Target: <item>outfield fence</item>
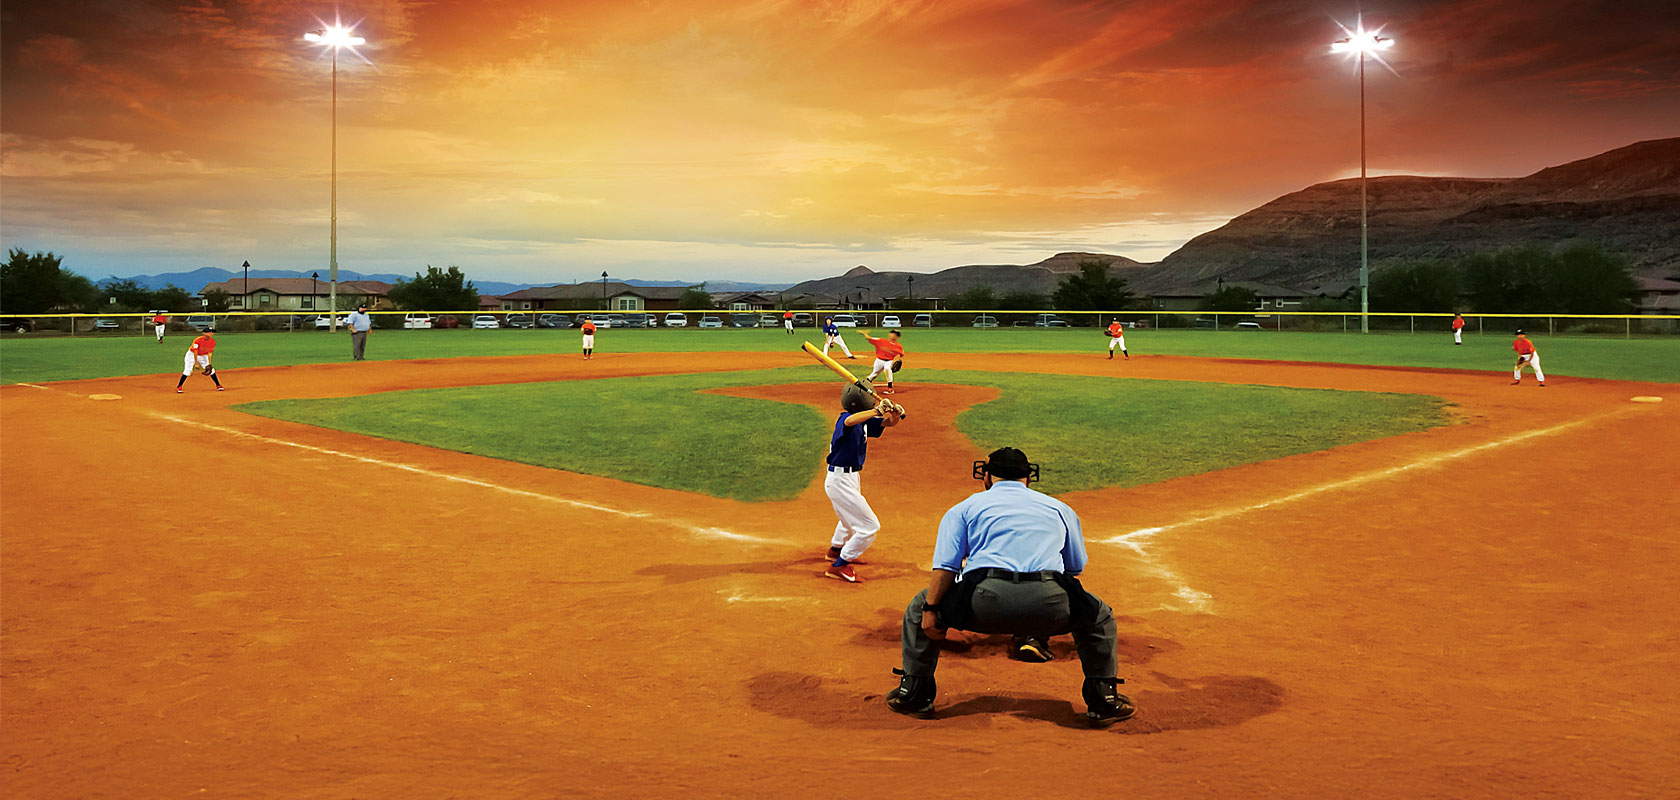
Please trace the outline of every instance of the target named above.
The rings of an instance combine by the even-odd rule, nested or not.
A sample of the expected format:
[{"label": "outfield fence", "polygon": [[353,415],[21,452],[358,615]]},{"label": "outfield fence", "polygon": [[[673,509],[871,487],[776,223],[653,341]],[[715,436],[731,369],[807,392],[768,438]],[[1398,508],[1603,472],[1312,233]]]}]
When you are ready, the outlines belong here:
[{"label": "outfield fence", "polygon": [[[1359,333],[1361,313],[1337,311],[1274,311],[1222,312],[1183,310],[1060,311],[982,310],[834,310],[795,310],[797,328],[815,328],[831,317],[843,327],[873,328],[964,327],[982,331],[1013,329],[1100,328],[1117,319],[1129,329]],[[586,316],[602,328],[682,328],[693,330],[782,327],[782,310],[736,311],[680,309],[643,312],[509,311],[369,311],[379,329],[509,328],[574,329]],[[1519,314],[1464,314],[1466,335],[1508,335],[1519,327],[1533,336],[1579,335],[1629,338],[1680,335],[1680,315],[1588,315],[1535,313]],[[7,336],[153,336],[153,313],[8,315],[0,319],[0,332]],[[178,333],[213,326],[223,332],[303,332],[329,330],[325,315],[228,311],[211,314],[169,314],[168,331]],[[1373,333],[1438,334],[1450,332],[1451,313],[1370,312],[1369,327]],[[670,315],[683,315],[683,325],[672,325]]]}]

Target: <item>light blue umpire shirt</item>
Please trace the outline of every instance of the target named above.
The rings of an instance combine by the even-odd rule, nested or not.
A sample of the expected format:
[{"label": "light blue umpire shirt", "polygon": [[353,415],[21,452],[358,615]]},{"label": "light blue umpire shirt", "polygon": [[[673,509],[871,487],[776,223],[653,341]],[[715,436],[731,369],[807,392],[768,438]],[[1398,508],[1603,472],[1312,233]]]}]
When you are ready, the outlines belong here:
[{"label": "light blue umpire shirt", "polygon": [[973,494],[947,511],[940,523],[931,567],[958,573],[984,568],[995,568],[1018,572],[1058,571],[1073,576],[1082,572],[1087,560],[1080,520],[1070,506],[1014,480],[996,480],[990,489]]},{"label": "light blue umpire shirt", "polygon": [[350,327],[352,331],[367,332],[371,327],[371,316],[365,312],[357,311],[351,311],[345,320],[345,324]]}]

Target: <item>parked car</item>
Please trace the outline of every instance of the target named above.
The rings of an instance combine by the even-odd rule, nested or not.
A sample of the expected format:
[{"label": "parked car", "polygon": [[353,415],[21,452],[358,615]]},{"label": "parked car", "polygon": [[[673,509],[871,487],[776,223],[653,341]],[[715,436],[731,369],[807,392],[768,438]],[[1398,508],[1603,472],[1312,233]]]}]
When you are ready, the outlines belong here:
[{"label": "parked car", "polygon": [[758,319],[758,326],[765,328],[781,327],[781,319],[780,315],[770,314],[761,314]]},{"label": "parked car", "polygon": [[973,319],[972,327],[979,328],[993,328],[998,327],[998,323],[995,317],[988,315],[978,315]]},{"label": "parked car", "polygon": [[1069,323],[1065,320],[1051,314],[1039,314],[1033,322],[1034,327],[1057,328],[1063,328],[1070,327]]},{"label": "parked car", "polygon": [[404,316],[402,328],[407,329],[431,329],[433,326],[433,320],[430,316],[422,314],[409,314]]},{"label": "parked car", "polygon": [[193,315],[185,318],[184,323],[189,327],[202,331],[215,325],[215,318],[210,315]]},{"label": "parked car", "polygon": [[737,328],[755,328],[759,326],[757,314],[747,313],[738,313],[731,315],[731,326]]},{"label": "parked car", "polygon": [[[331,327],[330,315],[321,315],[316,317],[315,326],[318,329],[325,329]],[[338,317],[337,321],[337,325],[342,326],[346,324],[347,319],[347,315]],[[192,324],[189,317],[188,325]]]},{"label": "parked car", "polygon": [[610,315],[600,313],[578,314],[574,319],[577,325],[581,326],[585,321],[592,322],[598,329],[615,327],[614,321]]},{"label": "parked car", "polygon": [[536,323],[534,317],[529,314],[508,314],[503,323],[504,327],[520,329],[530,329],[535,327]]},{"label": "parked car", "polygon": [[626,322],[626,315],[618,313],[607,314],[608,324],[602,327],[617,328],[627,327]]},{"label": "parked car", "polygon": [[289,317],[288,324],[292,329],[313,327],[315,325],[316,315],[296,315]]},{"label": "parked car", "polygon": [[794,323],[795,327],[810,327],[814,325],[814,318],[812,314],[808,313],[796,312],[794,315]]},{"label": "parked car", "polygon": [[473,318],[472,329],[496,329],[502,327],[495,316],[491,315],[478,315]]},{"label": "parked car", "polygon": [[0,330],[3,330],[16,333],[25,333],[34,331],[34,321],[28,318],[22,317],[7,317],[0,320]]},{"label": "parked car", "polygon": [[687,318],[685,314],[672,312],[665,315],[664,324],[667,328],[674,327],[687,327]]},{"label": "parked car", "polygon": [[624,327],[631,328],[645,328],[650,327],[651,320],[649,315],[638,313],[630,313],[622,316]]},{"label": "parked car", "polygon": [[885,328],[896,328],[901,326],[901,322],[898,315],[887,315],[882,317],[881,326]]},{"label": "parked car", "polygon": [[854,328],[858,327],[858,321],[853,315],[847,314],[837,314],[832,317],[832,322],[836,327],[847,328]]},{"label": "parked car", "polygon": [[720,329],[724,327],[722,320],[715,316],[707,315],[702,317],[699,321],[698,327],[702,329]]},{"label": "parked car", "polygon": [[933,327],[933,320],[931,314],[917,314],[913,320],[912,325],[916,327]]},{"label": "parked car", "polygon": [[1262,330],[1261,326],[1258,322],[1248,321],[1236,323],[1234,327],[1239,330]]},{"label": "parked car", "polygon": [[460,325],[460,321],[458,317],[451,315],[441,315],[433,319],[433,329],[457,329]]},{"label": "parked car", "polygon": [[564,314],[546,313],[537,316],[536,321],[536,327],[544,329],[555,329],[568,328],[572,327],[572,321]]},{"label": "parked car", "polygon": [[98,318],[94,320],[92,328],[95,331],[113,331],[121,329],[116,319],[102,318]]}]

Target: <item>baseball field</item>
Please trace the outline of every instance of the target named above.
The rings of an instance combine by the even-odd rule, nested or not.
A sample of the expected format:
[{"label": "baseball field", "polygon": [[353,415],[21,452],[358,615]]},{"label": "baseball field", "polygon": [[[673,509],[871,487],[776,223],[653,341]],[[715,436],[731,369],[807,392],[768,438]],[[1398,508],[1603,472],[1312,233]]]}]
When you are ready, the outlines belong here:
[{"label": "baseball field", "polygon": [[[911,417],[871,445],[862,490],[885,524],[854,585],[822,578],[833,517],[820,477],[840,384],[782,332],[604,331],[589,362],[572,334],[549,331],[375,331],[367,362],[349,363],[346,337],[312,333],[221,334],[215,356],[225,393],[197,374],[173,392],[187,337],[0,340],[0,795],[10,798],[785,797],[1066,794],[1083,797],[1671,797],[1680,792],[1680,587],[1680,345],[1670,340],[1540,338],[1548,384],[1510,386],[1509,339],[1277,333],[1156,331],[1127,336],[1133,358],[1110,360],[1092,331],[912,331],[896,396]],[[934,718],[904,718],[886,709],[904,605],[925,584],[935,528],[945,509],[977,489],[969,463],[1006,444],[1044,465],[1042,485],[1080,513],[1092,559],[1083,581],[1119,615],[1121,674],[1138,716],[1100,731],[1083,724],[1079,665],[1065,636],[1047,665],[1007,660],[1004,637],[955,634],[941,665]]]}]

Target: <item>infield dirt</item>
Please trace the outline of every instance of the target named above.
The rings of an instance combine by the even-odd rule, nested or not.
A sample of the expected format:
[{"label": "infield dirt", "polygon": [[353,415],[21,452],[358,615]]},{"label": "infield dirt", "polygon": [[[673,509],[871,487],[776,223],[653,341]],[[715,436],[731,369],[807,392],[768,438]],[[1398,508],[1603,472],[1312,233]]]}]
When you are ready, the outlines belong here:
[{"label": "infield dirt", "polygon": [[[1047,666],[1006,661],[996,637],[963,636],[941,662],[936,719],[899,718],[885,709],[903,605],[924,584],[934,529],[944,509],[974,489],[968,462],[982,455],[952,428],[954,416],[992,390],[903,382],[911,420],[872,446],[863,489],[886,525],[852,586],[820,577],[833,518],[819,481],[793,502],[750,505],[253,417],[227,408],[251,400],[352,395],[411,388],[793,366],[805,356],[728,353],[385,362],[223,371],[223,394],[195,376],[181,396],[166,375],[1,387],[0,696],[6,797],[227,797],[878,796],[1067,794],[1136,797],[1665,797],[1680,791],[1680,687],[1680,533],[1680,398],[1634,405],[1673,386],[1555,378],[1545,389],[1495,374],[1157,357],[921,355],[917,366],[1423,393],[1449,399],[1461,424],[1144,486],[1063,496],[1082,515],[1092,558],[1084,582],[1121,614],[1122,674],[1140,715],[1103,732],[1079,724],[1078,664],[1064,639]],[[723,390],[830,409],[838,389],[812,366],[813,383]]]}]

